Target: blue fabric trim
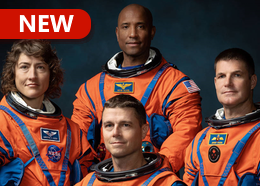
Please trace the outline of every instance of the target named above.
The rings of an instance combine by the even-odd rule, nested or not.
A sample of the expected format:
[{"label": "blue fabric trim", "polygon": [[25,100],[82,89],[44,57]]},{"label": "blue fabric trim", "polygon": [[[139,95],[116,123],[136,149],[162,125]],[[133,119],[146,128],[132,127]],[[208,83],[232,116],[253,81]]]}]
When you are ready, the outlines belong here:
[{"label": "blue fabric trim", "polygon": [[[10,157],[12,158],[14,155],[14,154],[11,144],[9,142],[4,136],[0,130],[0,136],[2,139],[4,143],[4,144],[8,150],[9,152]],[[3,153],[3,152],[0,148],[0,150],[6,157],[7,158],[10,160],[9,156],[8,158],[8,153],[3,149],[5,153]]]},{"label": "blue fabric trim", "polygon": [[34,156],[24,164],[25,167],[29,165],[35,158]]},{"label": "blue fabric trim", "polygon": [[194,169],[196,169],[196,168],[193,162],[193,149],[195,138],[194,138],[192,142],[192,148],[190,157],[190,161]]},{"label": "blue fabric trim", "polygon": [[171,169],[167,167],[163,168],[158,170],[147,179],[141,186],[147,186],[152,180],[153,179],[158,175],[163,172],[166,171],[171,171]]},{"label": "blue fabric trim", "polygon": [[95,174],[94,172],[90,179],[87,185],[88,186],[92,186],[96,178]]},{"label": "blue fabric trim", "polygon": [[259,162],[257,170],[257,176],[260,176],[260,162]]},{"label": "blue fabric trim", "polygon": [[200,172],[205,186],[209,186],[209,185],[204,174],[204,171],[203,160],[199,149],[202,142],[206,135],[208,131],[211,127],[207,127],[206,129],[201,136],[198,141],[197,148],[197,154],[200,164]]},{"label": "blue fabric trim", "polygon": [[106,102],[104,94],[104,86],[105,72],[102,72],[100,77],[99,88],[100,95],[102,103],[103,108],[105,103]]},{"label": "blue fabric trim", "polygon": [[193,174],[187,171],[187,173],[194,177],[197,175],[195,174]]},{"label": "blue fabric trim", "polygon": [[[90,100],[93,107],[96,112],[96,110],[95,105],[89,94],[87,90],[87,81],[85,84],[85,91],[89,99]],[[93,116],[94,116],[94,115],[93,114]]]},{"label": "blue fabric trim", "polygon": [[142,97],[141,102],[144,106],[145,106],[148,99],[149,99],[150,95],[153,90],[153,89],[161,75],[164,71],[166,69],[169,67],[170,67],[172,66],[168,63],[167,63],[163,65],[156,74],[151,81],[148,86],[145,92]]},{"label": "blue fabric trim", "polygon": [[[162,110],[165,116],[166,109],[170,106],[169,105],[173,103],[172,101],[167,104],[169,98],[172,93],[178,85],[182,82],[186,80],[189,80],[190,78],[186,76],[182,78],[174,85],[174,86],[170,92],[169,92],[164,101],[162,106]],[[176,98],[175,102],[177,100]]]}]

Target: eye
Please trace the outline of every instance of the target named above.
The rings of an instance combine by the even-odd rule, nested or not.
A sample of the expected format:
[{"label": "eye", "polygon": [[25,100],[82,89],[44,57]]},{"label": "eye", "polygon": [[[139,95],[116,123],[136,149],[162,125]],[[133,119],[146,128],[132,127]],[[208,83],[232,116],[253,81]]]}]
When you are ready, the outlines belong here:
[{"label": "eye", "polygon": [[127,25],[124,25],[123,24],[122,29],[126,29],[130,26]]},{"label": "eye", "polygon": [[123,127],[130,127],[130,125],[126,123],[125,124],[124,122]]},{"label": "eye", "polygon": [[224,78],[226,76],[222,74],[220,75],[218,75],[217,78],[218,79]]},{"label": "eye", "polygon": [[237,77],[241,77],[241,74],[236,74],[233,76]]},{"label": "eye", "polygon": [[37,69],[41,70],[45,70],[45,66],[41,65],[40,65],[36,67],[38,68]]},{"label": "eye", "polygon": [[143,29],[144,29],[144,25],[138,25],[138,28]]},{"label": "eye", "polygon": [[26,70],[27,69],[29,68],[28,65],[22,65],[18,68]]}]

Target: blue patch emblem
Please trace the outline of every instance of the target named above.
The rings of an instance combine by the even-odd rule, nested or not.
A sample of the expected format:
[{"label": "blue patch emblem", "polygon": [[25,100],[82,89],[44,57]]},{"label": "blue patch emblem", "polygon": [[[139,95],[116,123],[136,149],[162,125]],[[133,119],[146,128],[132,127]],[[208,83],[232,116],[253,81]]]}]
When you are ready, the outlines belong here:
[{"label": "blue patch emblem", "polygon": [[114,93],[133,93],[134,91],[134,82],[115,82],[114,91]]},{"label": "blue patch emblem", "polygon": [[61,158],[61,153],[63,149],[62,147],[60,150],[60,148],[54,145],[50,145],[47,150],[47,152],[46,157],[47,155],[49,159],[47,160],[50,161],[51,161],[55,163],[59,161]]},{"label": "blue patch emblem", "polygon": [[228,133],[211,133],[210,136],[209,141],[209,145],[222,145],[226,144],[227,134]]},{"label": "blue patch emblem", "polygon": [[59,130],[56,130],[44,128],[40,128],[41,134],[41,140],[45,140],[50,141],[60,142],[60,139]]}]

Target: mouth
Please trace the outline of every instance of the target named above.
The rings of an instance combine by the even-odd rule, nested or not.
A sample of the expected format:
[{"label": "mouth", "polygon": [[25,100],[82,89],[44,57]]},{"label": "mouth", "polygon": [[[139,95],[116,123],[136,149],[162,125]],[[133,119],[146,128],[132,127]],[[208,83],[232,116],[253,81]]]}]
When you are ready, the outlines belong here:
[{"label": "mouth", "polygon": [[26,84],[26,86],[31,87],[35,87],[40,86],[36,83],[29,83],[31,84]]},{"label": "mouth", "polygon": [[225,91],[221,94],[233,94],[237,92],[235,91],[230,91],[232,90],[228,91]]},{"label": "mouth", "polygon": [[141,44],[141,42],[136,42],[138,41],[134,42],[127,42],[126,44],[130,46],[137,46]]},{"label": "mouth", "polygon": [[124,142],[111,142],[112,145],[120,145],[124,144]]}]

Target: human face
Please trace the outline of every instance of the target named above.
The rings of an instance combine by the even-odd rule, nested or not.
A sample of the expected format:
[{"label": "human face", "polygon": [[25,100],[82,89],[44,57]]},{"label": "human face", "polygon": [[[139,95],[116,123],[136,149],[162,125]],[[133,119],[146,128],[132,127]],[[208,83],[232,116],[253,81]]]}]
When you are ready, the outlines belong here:
[{"label": "human face", "polygon": [[148,129],[147,124],[143,124],[141,128],[138,120],[136,117],[135,109],[131,108],[106,108],[103,112],[102,120],[103,134],[105,145],[108,150],[111,154],[113,158],[121,158],[128,157],[134,154],[138,153],[142,153],[141,148],[142,140],[146,135]]},{"label": "human face", "polygon": [[219,102],[223,105],[224,109],[225,107],[229,108],[236,107],[252,102],[252,91],[256,85],[256,75],[252,75],[251,78],[250,78],[244,62],[238,60],[232,59],[227,61],[223,60],[219,61],[216,65],[216,69],[215,86],[217,95]]},{"label": "human face", "polygon": [[149,53],[150,45],[155,33],[155,27],[150,26],[150,21],[143,8],[138,6],[129,6],[122,10],[119,16],[118,21],[118,26],[116,29],[116,33],[117,39],[119,46],[123,52],[125,57],[129,56],[133,57],[137,57],[145,55],[148,57]]},{"label": "human face", "polygon": [[49,86],[49,81],[50,75],[49,66],[41,59],[30,56],[28,56],[23,53],[21,53],[15,67],[15,83],[16,87],[21,94],[22,94],[25,101],[28,100],[33,100],[38,99],[43,100],[44,96],[44,94],[48,88]]}]

